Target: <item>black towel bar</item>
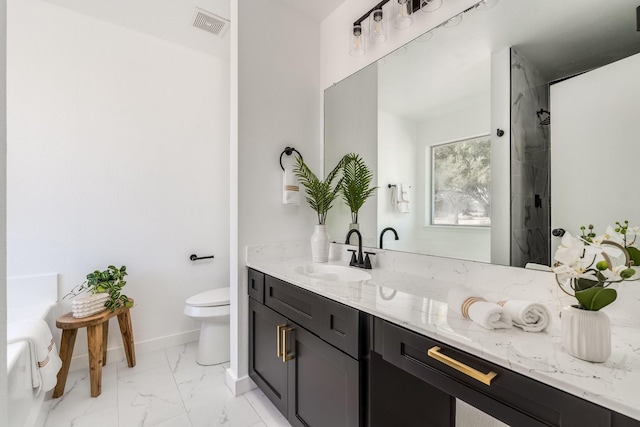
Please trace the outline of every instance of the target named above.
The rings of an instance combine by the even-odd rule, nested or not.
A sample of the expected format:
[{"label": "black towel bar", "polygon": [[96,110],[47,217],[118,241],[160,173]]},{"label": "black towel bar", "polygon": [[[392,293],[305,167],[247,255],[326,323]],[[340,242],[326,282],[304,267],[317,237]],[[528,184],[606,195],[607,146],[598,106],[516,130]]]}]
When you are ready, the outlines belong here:
[{"label": "black towel bar", "polygon": [[195,254],[191,254],[189,258],[191,261],[195,261],[205,259],[210,259],[214,258],[214,255],[209,256],[199,257]]}]

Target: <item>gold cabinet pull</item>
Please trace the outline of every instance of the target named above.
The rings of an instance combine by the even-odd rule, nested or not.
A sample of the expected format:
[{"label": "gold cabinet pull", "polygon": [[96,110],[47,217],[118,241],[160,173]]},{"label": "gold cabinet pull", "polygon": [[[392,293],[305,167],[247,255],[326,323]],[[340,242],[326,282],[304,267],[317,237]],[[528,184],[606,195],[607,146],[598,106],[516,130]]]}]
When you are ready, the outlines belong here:
[{"label": "gold cabinet pull", "polygon": [[288,353],[288,346],[287,341],[288,333],[294,330],[294,328],[290,327],[286,327],[282,329],[282,359],[283,363],[285,363],[293,359],[294,359],[294,355]]},{"label": "gold cabinet pull", "polygon": [[283,354],[282,345],[282,330],[288,325],[284,324],[282,325],[277,325],[277,356],[278,358],[282,358]]},{"label": "gold cabinet pull", "polygon": [[489,373],[485,374],[465,364],[445,355],[440,353],[441,347],[435,346],[428,350],[427,355],[445,364],[470,377],[487,385],[491,385],[492,380],[497,376],[497,373],[490,371]]}]

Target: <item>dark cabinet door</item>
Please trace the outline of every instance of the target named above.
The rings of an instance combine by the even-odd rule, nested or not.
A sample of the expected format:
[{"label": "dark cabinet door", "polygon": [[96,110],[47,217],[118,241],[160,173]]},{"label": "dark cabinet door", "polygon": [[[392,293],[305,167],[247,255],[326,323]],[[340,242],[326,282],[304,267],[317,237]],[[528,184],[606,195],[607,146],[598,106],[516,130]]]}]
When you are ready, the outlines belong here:
[{"label": "dark cabinet door", "polygon": [[294,324],[286,333],[287,355],[292,358],[287,362],[289,387],[288,410],[288,419],[293,427],[354,427],[361,426],[364,418],[361,414],[364,408],[360,401],[360,390],[361,386],[360,375],[361,363],[339,350],[333,347],[301,327]]},{"label": "dark cabinet door", "polygon": [[288,319],[249,297],[249,374],[252,379],[285,417],[287,416],[287,366],[279,355],[278,347],[279,341],[278,336],[279,328],[286,325]]}]

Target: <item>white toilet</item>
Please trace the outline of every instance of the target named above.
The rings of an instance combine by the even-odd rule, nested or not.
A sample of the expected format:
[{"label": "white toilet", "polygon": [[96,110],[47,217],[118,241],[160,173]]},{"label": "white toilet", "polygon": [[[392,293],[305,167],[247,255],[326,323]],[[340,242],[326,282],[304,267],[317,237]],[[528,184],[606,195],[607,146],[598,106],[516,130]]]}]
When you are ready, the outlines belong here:
[{"label": "white toilet", "polygon": [[201,326],[197,357],[196,362],[201,365],[210,365],[222,363],[230,360],[230,287],[225,287],[212,290],[197,294],[187,299],[185,304],[184,313],[187,317],[202,321]]}]

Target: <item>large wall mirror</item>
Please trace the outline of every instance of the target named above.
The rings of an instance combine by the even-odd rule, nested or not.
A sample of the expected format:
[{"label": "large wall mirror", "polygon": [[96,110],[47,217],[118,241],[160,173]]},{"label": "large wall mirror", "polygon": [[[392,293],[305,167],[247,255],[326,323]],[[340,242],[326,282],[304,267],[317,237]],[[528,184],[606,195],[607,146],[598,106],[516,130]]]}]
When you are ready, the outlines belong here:
[{"label": "large wall mirror", "polygon": [[[325,170],[330,170],[346,152],[358,152],[374,170],[377,193],[359,212],[359,226],[366,246],[380,247],[380,232],[392,226],[400,239],[390,232],[383,238],[383,248],[517,266],[533,263],[549,265],[559,240],[551,231],[562,228],[576,235],[580,225],[592,223],[604,231],[605,226],[624,219],[640,225],[640,208],[633,177],[640,154],[640,121],[637,117],[640,92],[640,36],[636,20],[637,0],[590,1],[578,0],[494,0],[468,10],[340,82],[325,90]],[[351,223],[348,208],[337,202],[327,221],[331,238],[342,242]]]}]

